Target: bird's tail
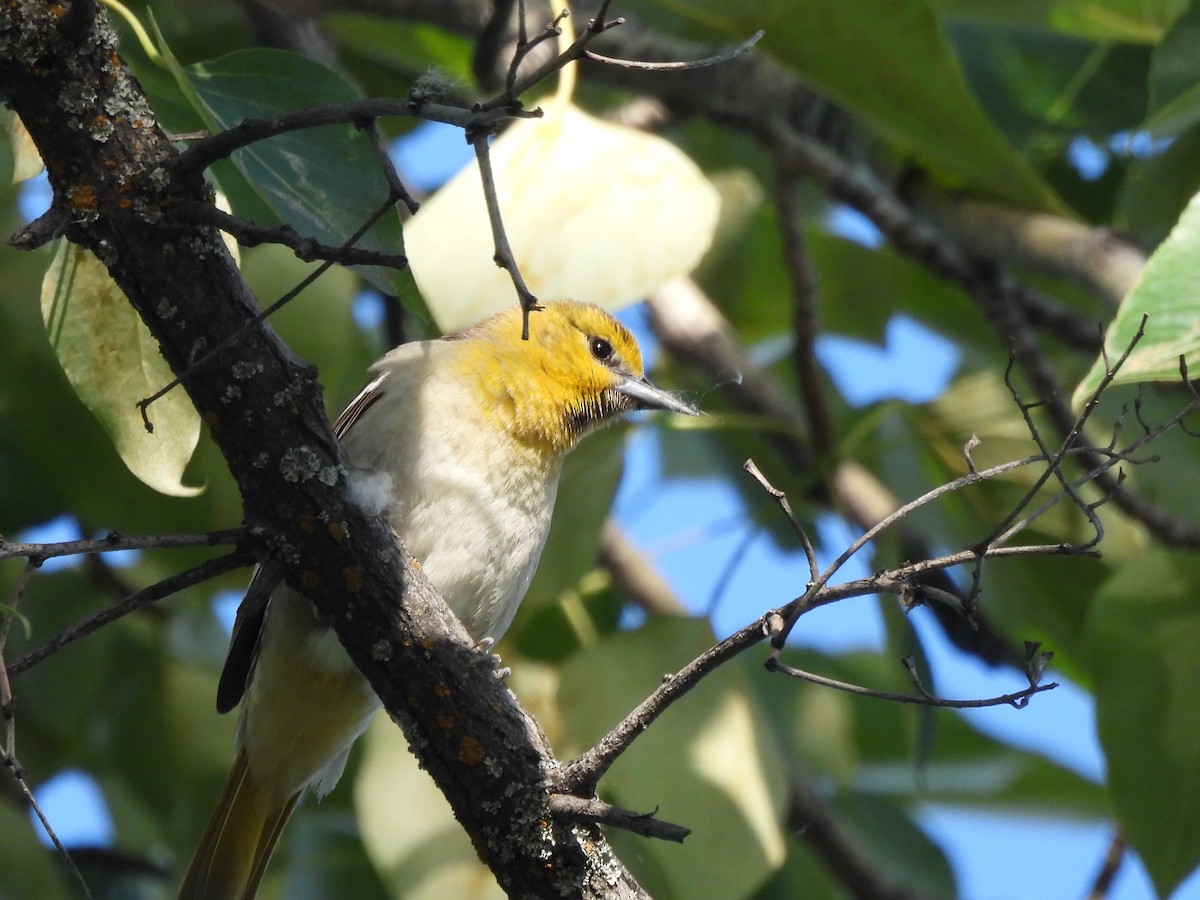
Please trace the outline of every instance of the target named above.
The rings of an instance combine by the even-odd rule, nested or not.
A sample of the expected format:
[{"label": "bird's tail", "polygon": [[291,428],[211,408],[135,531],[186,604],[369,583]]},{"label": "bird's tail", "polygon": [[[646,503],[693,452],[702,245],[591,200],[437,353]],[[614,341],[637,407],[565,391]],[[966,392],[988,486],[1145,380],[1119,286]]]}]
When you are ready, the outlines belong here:
[{"label": "bird's tail", "polygon": [[179,900],[252,900],[279,837],[296,804],[299,794],[295,794],[281,804],[267,802],[255,788],[248,770],[245,753],[243,749],[238,754],[213,814],[192,860],[179,892]]}]

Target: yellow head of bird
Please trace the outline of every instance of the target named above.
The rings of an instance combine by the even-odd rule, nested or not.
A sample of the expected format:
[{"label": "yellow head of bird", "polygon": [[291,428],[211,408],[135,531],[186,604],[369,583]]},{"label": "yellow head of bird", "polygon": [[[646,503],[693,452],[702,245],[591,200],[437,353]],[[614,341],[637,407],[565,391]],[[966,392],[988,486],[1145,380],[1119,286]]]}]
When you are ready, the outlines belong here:
[{"label": "yellow head of bird", "polygon": [[507,430],[520,440],[554,452],[565,452],[590,430],[627,412],[639,409],[662,409],[688,415],[699,415],[697,409],[648,383],[644,375],[642,359],[636,340],[625,326],[596,305],[564,301],[547,303],[529,316],[529,341],[522,340],[522,310],[516,306],[505,310],[450,338],[470,343],[462,358],[465,376],[475,381],[479,394],[502,419]]}]

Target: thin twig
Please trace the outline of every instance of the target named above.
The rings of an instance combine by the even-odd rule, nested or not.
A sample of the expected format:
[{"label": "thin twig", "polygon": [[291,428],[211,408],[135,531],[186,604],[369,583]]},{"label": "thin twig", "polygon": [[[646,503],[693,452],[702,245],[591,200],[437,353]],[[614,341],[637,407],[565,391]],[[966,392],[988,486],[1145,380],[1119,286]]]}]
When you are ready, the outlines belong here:
[{"label": "thin twig", "polygon": [[266,228],[225,212],[208,203],[198,201],[181,206],[178,211],[179,220],[214,227],[232,236],[243,246],[253,247],[265,244],[277,244],[290,248],[301,261],[308,262],[320,260],[345,266],[366,265],[402,269],[407,268],[408,262],[404,255],[346,245],[336,246],[324,244],[313,238],[300,235],[289,225],[284,224],[276,228]]},{"label": "thin twig", "polygon": [[[676,701],[685,695],[713,670],[763,640],[771,637],[773,647],[766,666],[779,666],[778,653],[788,629],[802,613],[850,597],[882,593],[910,596],[915,578],[928,572],[968,564],[978,559],[977,549],[972,548],[906,565],[865,578],[826,587],[826,583],[843,563],[884,529],[945,494],[1025,466],[1049,462],[1043,453],[1034,455],[974,472],[933,490],[907,504],[869,529],[810,585],[804,594],[782,607],[773,609],[701,654],[671,676],[590,749],[565,766],[556,787],[564,793],[584,794],[593,792],[597,782],[624,750]],[[1096,479],[1150,442],[1179,426],[1185,417],[1200,408],[1200,395],[1194,395],[1190,403],[1163,423],[1071,483],[1074,488]],[[1094,551],[1060,543],[1016,546],[988,546],[984,552],[988,558],[1042,555],[1097,555]],[[987,701],[965,701],[982,705],[1017,702],[1049,686],[1030,690]],[[1083,455],[1086,448],[1068,447],[1066,456]],[[1058,497],[1068,496],[1064,489]]]},{"label": "thin twig", "polygon": [[145,588],[71,626],[17,659],[8,670],[10,675],[15,677],[71,643],[93,632],[104,625],[140,608],[191,586],[254,563],[253,557],[247,552],[236,550],[228,554],[211,559]]},{"label": "thin twig", "polygon": [[[744,123],[770,144],[788,165],[795,166],[834,197],[861,211],[876,225],[898,251],[966,290],[981,306],[993,324],[996,333],[1004,337],[1037,395],[1043,397],[1053,425],[1064,435],[1070,432],[1076,418],[1044,353],[1040,349],[1029,320],[1040,296],[996,266],[969,257],[960,246],[922,219],[859,168],[854,168],[818,142],[798,132],[779,116],[764,127],[761,123]],[[1118,485],[1109,478],[1097,483],[1101,490],[1112,493],[1114,503],[1124,512],[1147,527],[1161,541],[1174,546],[1200,547],[1200,525],[1173,516],[1127,490],[1117,490]]]},{"label": "thin twig", "polygon": [[519,95],[524,92],[517,89],[518,73],[522,63],[536,47],[561,35],[560,23],[570,15],[570,11],[565,7],[558,13],[553,18],[540,34],[531,39],[527,37],[525,0],[518,0],[519,30],[518,39],[512,60],[510,62],[505,83],[505,91],[502,96],[507,103],[514,106],[519,106]]},{"label": "thin twig", "polygon": [[24,768],[13,754],[5,752],[3,756],[4,765],[10,769],[26,801],[34,812],[67,870],[78,885],[83,897],[87,900],[92,900],[93,896],[90,889],[66,847],[62,843],[26,782],[24,778]]},{"label": "thin twig", "polygon": [[1106,900],[1126,855],[1127,842],[1123,835],[1118,832],[1114,836],[1106,852],[1104,861],[1094,880],[1090,891],[1087,896],[1087,900]]},{"label": "thin twig", "polygon": [[501,104],[490,107],[455,105],[435,102],[419,92],[405,99],[392,98],[359,100],[312,107],[261,118],[244,119],[233,127],[196,142],[180,153],[171,164],[181,174],[198,173],[215,163],[252,144],[287,133],[335,124],[355,125],[360,122],[388,117],[413,117],[457,126],[466,129],[490,128],[511,117],[535,117],[541,113],[508,109]]},{"label": "thin twig", "polygon": [[113,532],[100,539],[47,543],[26,543],[10,542],[0,539],[0,559],[23,557],[39,562],[56,557],[137,550],[188,548],[237,544],[251,535],[251,528],[236,528],[196,534],[176,534],[137,536],[128,536]]},{"label": "thin twig", "polygon": [[4,744],[3,749],[6,756],[15,758],[16,748],[15,721],[15,701],[10,682],[10,671],[6,663],[5,652],[12,622],[17,615],[21,598],[38,564],[30,559],[23,568],[12,590],[10,598],[0,617],[0,716],[4,723]]},{"label": "thin twig", "polygon": [[981,708],[1010,705],[1018,709],[1024,708],[1034,694],[1057,688],[1058,684],[1053,682],[1029,687],[1021,691],[990,698],[967,700],[954,700],[937,697],[923,691],[917,694],[907,694],[877,690],[829,678],[795,668],[782,663],[776,657],[770,657],[766,663],[767,670],[841,691],[894,702],[956,709]]},{"label": "thin twig", "polygon": [[507,237],[499,205],[488,143],[490,134],[484,130],[468,134],[468,139],[474,149],[478,161],[483,191],[494,241],[494,260],[496,265],[506,270],[509,274],[524,312],[523,321],[522,340],[529,340],[528,317],[530,312],[540,309],[537,299],[527,287],[520,272]]},{"label": "thin twig", "polygon": [[389,186],[389,195],[395,199],[397,214],[402,215],[399,205],[402,202],[410,215],[417,214],[421,204],[410,193],[404,184],[393,162],[378,126],[378,119],[371,118],[359,122],[358,127],[367,134],[381,170]]},{"label": "thin twig", "polygon": [[[149,433],[154,430],[148,414],[148,406],[181,384],[182,380],[214,358],[218,353],[234,343],[297,296],[336,264],[330,260],[325,260],[308,275],[271,305],[261,311],[218,343],[215,347],[189,363],[188,369],[176,376],[162,388],[136,403],[143,417],[143,423]],[[362,237],[385,215],[393,210],[394,198],[389,196],[346,242],[343,247],[350,248]]]},{"label": "thin twig", "polygon": [[[604,20],[612,0],[604,0],[595,17],[589,21],[588,26],[568,48],[535,68],[525,76],[516,76],[515,67],[510,67],[510,79],[503,94],[479,106],[478,111],[483,115],[506,109],[511,110],[521,109],[518,98],[527,91],[567,65],[581,58],[588,44],[601,34],[624,23],[624,19]],[[481,123],[464,126],[469,134],[480,127],[491,128],[494,124]],[[533,39],[538,41],[557,36],[557,25],[554,33]],[[518,45],[530,43],[522,37]]]},{"label": "thin twig", "polygon": [[15,713],[15,701],[10,679],[18,673],[16,666],[10,668],[6,665],[5,650],[12,621],[16,615],[24,590],[41,561],[29,558],[17,580],[7,607],[0,619],[0,715],[4,723],[4,745],[0,754],[4,765],[10,770],[26,801],[34,811],[67,869],[78,883],[85,897],[90,899],[92,895],[84,879],[41,808],[25,780],[25,771],[16,754]]},{"label": "thin twig", "polygon": [[549,796],[549,810],[554,817],[562,820],[592,823],[616,827],[642,836],[681,843],[692,831],[684,826],[662,821],[656,818],[657,810],[647,813],[640,813],[614,806],[596,798],[584,798],[572,795],[555,793]]},{"label": "thin twig", "polygon": [[785,493],[772,485],[756,464],[753,459],[747,459],[743,465],[743,469],[774,499],[799,539],[807,560],[809,569],[810,581],[815,581],[819,576],[819,565],[811,542],[805,530],[796,517],[791,508]]},{"label": "thin twig", "polygon": [[749,51],[765,36],[765,31],[760,29],[743,42],[730,49],[697,60],[683,61],[654,62],[620,59],[600,54],[590,50],[585,50],[583,56],[587,59],[595,62],[618,67],[646,71],[690,71],[729,62]]},{"label": "thin twig", "polygon": [[778,169],[778,185],[775,194],[778,225],[783,241],[783,259],[791,282],[792,300],[792,364],[800,396],[804,404],[812,442],[819,460],[828,459],[836,447],[836,431],[825,386],[826,376],[816,357],[816,339],[820,331],[816,306],[818,285],[816,271],[803,234],[799,195],[801,181],[793,167],[780,165]]}]

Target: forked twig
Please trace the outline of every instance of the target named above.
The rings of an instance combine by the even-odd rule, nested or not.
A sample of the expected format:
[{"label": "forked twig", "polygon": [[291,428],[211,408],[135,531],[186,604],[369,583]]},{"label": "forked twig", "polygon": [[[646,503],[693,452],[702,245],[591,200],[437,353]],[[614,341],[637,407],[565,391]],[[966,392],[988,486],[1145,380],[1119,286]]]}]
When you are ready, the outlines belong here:
[{"label": "forked twig", "polygon": [[[789,669],[778,660],[787,633],[801,613],[849,597],[886,593],[911,598],[915,578],[932,570],[953,568],[979,559],[978,545],[937,558],[907,564],[861,579],[832,586],[826,584],[845,562],[886,528],[948,493],[1016,469],[1035,464],[1061,466],[1067,457],[1094,458],[1096,448],[1080,445],[1075,437],[1052,455],[1040,453],[982,470],[972,471],[909,502],[865,532],[823,572],[815,576],[802,595],[782,607],[771,610],[692,660],[675,674],[666,676],[660,686],[590,749],[564,767],[556,785],[563,793],[580,794],[594,789],[600,778],[633,741],[667,709],[718,667],[768,637],[773,647],[766,662],[767,668],[840,689],[911,703],[959,707],[1008,705],[1023,706],[1032,695],[1052,688],[1054,684],[1039,684],[1042,670],[1051,657],[1035,646],[1027,651],[1026,672],[1031,687],[1022,691],[982,700],[946,700],[932,696],[913,676],[917,695],[891,695]],[[1177,427],[1200,407],[1200,392],[1192,390],[1190,401],[1182,409],[1120,451],[1113,450],[1083,475],[1063,485],[1061,490],[1036,511],[1017,519],[1023,509],[1007,519],[1009,526],[981,551],[987,558],[1061,554],[1097,556],[1090,542],[1085,547],[1065,543],[1005,546],[1001,542],[1011,539],[1053,503],[1065,497],[1074,500],[1082,486],[1105,475],[1111,468],[1129,460],[1146,445]],[[761,478],[760,483],[774,496],[778,492]],[[1026,508],[1031,501],[1029,495],[1020,504]],[[781,505],[791,522],[790,509]],[[809,571],[817,571],[812,557]]]}]

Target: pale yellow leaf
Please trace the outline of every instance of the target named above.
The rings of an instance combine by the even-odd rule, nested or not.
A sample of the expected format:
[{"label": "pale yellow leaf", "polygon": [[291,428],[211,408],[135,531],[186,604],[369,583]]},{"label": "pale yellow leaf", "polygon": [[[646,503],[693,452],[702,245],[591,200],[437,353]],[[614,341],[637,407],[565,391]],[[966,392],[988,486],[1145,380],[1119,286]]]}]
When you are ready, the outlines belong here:
[{"label": "pale yellow leaf", "polygon": [[503,900],[505,895],[490,872],[479,860],[467,836],[429,774],[419,768],[399,728],[384,716],[378,716],[364,737],[364,752],[354,787],[355,806],[359,828],[367,853],[391,895],[409,900]]},{"label": "pale yellow leaf", "polygon": [[92,253],[62,240],[43,280],[41,304],[48,335],[67,377],[79,397],[102,424],[128,469],[156,491],[173,496],[193,496],[203,489],[182,484],[182,474],[197,445],[201,421],[185,392],[177,387],[150,405],[148,413],[155,430],[147,432],[137,404],[170,382],[174,376],[159,351],[157,343],[102,264]]},{"label": "pale yellow leaf", "polygon": [[[597,119],[564,102],[549,105],[543,119],[521,119],[492,144],[491,155],[502,218],[517,263],[530,290],[541,299],[572,299],[597,303],[611,310],[634,303],[673,277],[690,272],[709,247],[719,214],[719,196],[701,172],[676,146],[661,138]],[[446,331],[456,330],[517,301],[511,280],[493,261],[494,245],[477,166],[474,161],[427,202],[406,228],[406,251],[418,286],[439,326]]]},{"label": "pale yellow leaf", "polygon": [[14,184],[36,177],[42,172],[44,165],[39,153],[21,119],[14,114],[10,116],[9,133],[13,162],[13,171],[12,180]]}]

